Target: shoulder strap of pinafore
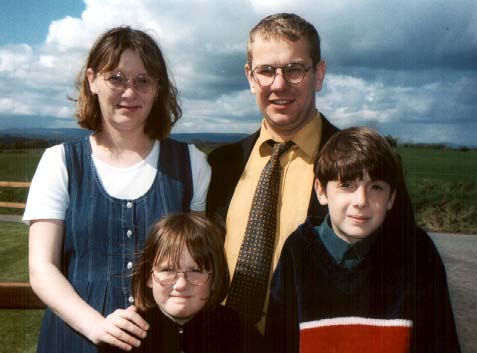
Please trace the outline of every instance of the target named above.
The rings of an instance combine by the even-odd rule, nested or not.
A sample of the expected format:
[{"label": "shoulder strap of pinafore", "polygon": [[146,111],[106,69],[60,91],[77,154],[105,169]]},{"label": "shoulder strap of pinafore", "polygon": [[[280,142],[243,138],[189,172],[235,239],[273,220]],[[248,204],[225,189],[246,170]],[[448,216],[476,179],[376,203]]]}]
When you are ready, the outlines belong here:
[{"label": "shoulder strap of pinafore", "polygon": [[190,203],[192,199],[193,191],[192,173],[191,168],[189,149],[188,144],[168,138],[160,142],[159,168],[161,172],[174,179],[182,183],[184,187],[183,202],[183,211],[190,211]]}]

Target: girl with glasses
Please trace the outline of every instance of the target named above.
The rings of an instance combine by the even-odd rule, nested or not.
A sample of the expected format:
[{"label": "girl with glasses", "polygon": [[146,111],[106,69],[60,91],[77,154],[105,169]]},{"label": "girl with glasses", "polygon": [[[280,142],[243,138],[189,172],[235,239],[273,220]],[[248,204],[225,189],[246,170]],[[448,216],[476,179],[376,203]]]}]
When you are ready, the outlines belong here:
[{"label": "girl with glasses", "polygon": [[219,304],[225,298],[229,283],[229,278],[223,245],[223,231],[201,215],[191,213],[169,216],[154,224],[149,233],[148,239],[135,268],[132,283],[132,289],[137,309],[150,324],[150,328],[141,346],[133,352],[167,352],[206,353],[262,352],[261,337],[257,329],[242,318],[234,311]]}]

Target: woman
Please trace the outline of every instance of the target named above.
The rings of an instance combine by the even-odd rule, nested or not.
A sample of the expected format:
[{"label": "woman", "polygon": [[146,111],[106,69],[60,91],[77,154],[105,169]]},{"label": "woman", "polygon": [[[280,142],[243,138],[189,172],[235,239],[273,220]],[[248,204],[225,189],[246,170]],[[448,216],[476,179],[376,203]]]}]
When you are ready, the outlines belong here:
[{"label": "woman", "polygon": [[78,77],[79,96],[76,115],[81,126],[95,132],[84,139],[55,146],[45,151],[32,182],[23,220],[30,222],[29,248],[30,281],[34,291],[48,307],[42,325],[37,352],[97,352],[100,345],[107,344],[127,350],[140,344],[139,338],[145,337],[148,325],[135,310],[129,282],[134,262],[134,256],[143,246],[148,228],[157,219],[171,212],[204,211],[210,171],[204,155],[194,147],[167,139],[172,126],[182,115],[176,96],[176,90],[169,77],[162,53],[153,39],[143,32],[126,27],[117,27],[103,34],[91,48],[85,67]]}]

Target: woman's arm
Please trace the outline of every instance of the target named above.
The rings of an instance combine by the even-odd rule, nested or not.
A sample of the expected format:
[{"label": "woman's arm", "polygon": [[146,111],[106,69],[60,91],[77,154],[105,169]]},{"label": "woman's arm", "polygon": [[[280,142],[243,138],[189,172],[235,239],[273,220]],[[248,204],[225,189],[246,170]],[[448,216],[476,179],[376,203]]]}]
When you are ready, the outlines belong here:
[{"label": "woman's arm", "polygon": [[140,346],[140,340],[135,337],[145,338],[148,325],[136,311],[134,307],[117,310],[105,318],[80,297],[59,269],[63,243],[64,223],[59,220],[36,220],[31,222],[29,234],[29,269],[31,286],[40,299],[56,314],[75,330],[82,334],[95,344],[106,343],[128,351],[134,346]]}]

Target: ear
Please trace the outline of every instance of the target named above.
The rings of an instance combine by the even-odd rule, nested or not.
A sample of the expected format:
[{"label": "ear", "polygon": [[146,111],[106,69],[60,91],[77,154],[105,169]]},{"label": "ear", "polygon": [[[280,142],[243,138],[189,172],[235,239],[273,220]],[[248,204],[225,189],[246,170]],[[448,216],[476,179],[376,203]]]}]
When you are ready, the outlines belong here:
[{"label": "ear", "polygon": [[396,190],[394,190],[390,196],[389,200],[388,201],[387,210],[391,210],[393,206],[396,194]]},{"label": "ear", "polygon": [[318,200],[321,205],[327,205],[328,203],[325,187],[324,189],[318,179],[315,179],[314,187]]},{"label": "ear", "polygon": [[245,74],[248,81],[250,87],[250,91],[254,94],[256,93],[256,83],[253,78],[252,75],[252,70],[249,64],[246,64],[245,67]]},{"label": "ear", "polygon": [[94,71],[90,68],[88,68],[86,72],[89,86],[90,87],[90,91],[94,94],[98,94],[98,91],[96,83],[96,76]]},{"label": "ear", "polygon": [[152,275],[149,275],[148,279],[146,283],[147,287],[152,288],[153,286],[152,279]]},{"label": "ear", "polygon": [[315,91],[317,91],[317,92],[321,90],[325,75],[326,71],[326,65],[325,61],[321,60],[320,62],[315,65]]}]

